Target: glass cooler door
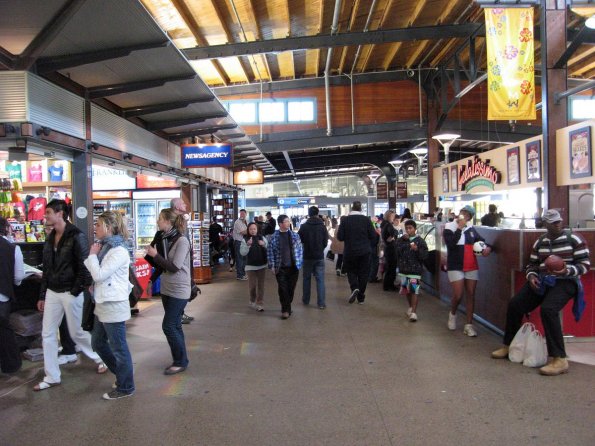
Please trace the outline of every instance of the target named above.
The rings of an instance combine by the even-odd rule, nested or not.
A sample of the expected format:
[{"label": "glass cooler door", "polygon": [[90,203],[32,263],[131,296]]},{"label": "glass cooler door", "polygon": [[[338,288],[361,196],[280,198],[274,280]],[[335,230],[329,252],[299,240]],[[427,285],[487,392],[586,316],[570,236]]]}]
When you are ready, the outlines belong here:
[{"label": "glass cooler door", "polygon": [[134,217],[135,226],[136,244],[136,249],[144,249],[150,244],[157,230],[157,215],[156,200],[139,200],[134,202],[135,219]]}]

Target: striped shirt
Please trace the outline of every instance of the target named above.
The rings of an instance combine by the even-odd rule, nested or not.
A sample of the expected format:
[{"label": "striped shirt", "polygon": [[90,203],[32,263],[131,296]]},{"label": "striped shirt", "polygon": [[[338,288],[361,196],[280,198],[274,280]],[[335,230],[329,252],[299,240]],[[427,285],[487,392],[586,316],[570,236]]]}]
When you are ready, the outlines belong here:
[{"label": "striped shirt", "polygon": [[584,240],[579,236],[564,230],[561,235],[553,240],[550,239],[548,234],[540,238],[534,243],[526,271],[527,279],[532,274],[546,274],[547,272],[544,262],[547,257],[554,254],[560,257],[566,262],[567,277],[576,277],[584,274],[588,272],[590,268],[589,250]]}]

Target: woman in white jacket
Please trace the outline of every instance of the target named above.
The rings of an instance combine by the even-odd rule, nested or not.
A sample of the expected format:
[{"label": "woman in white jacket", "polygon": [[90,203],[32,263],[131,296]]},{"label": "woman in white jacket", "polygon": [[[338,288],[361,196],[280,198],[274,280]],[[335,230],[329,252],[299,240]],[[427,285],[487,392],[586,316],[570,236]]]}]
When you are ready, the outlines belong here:
[{"label": "woman in white jacket", "polygon": [[99,216],[95,225],[96,237],[99,241],[91,246],[89,256],[84,263],[94,279],[95,320],[92,332],[92,347],[96,351],[112,373],[116,375],[115,389],[103,395],[104,400],[112,400],[132,396],[135,390],[133,378],[133,369],[132,360],[126,340],[126,332],[125,321],[130,318],[129,294],[132,288],[129,279],[129,271],[130,259],[128,251],[124,245],[128,234],[122,215],[108,210]]}]

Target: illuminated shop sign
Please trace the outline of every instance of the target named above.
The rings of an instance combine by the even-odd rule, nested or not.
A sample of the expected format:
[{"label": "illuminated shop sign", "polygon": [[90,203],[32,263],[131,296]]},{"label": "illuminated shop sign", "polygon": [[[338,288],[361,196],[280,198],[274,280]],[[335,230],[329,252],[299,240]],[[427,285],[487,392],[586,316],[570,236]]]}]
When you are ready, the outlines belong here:
[{"label": "illuminated shop sign", "polygon": [[288,198],[279,198],[277,199],[278,205],[286,206],[297,205],[302,205],[315,204],[315,199],[312,197],[292,197]]},{"label": "illuminated shop sign", "polygon": [[264,172],[259,169],[253,169],[245,172],[244,170],[240,171],[234,172],[233,176],[235,185],[245,185],[264,184]]},{"label": "illuminated shop sign", "polygon": [[188,145],[182,145],[182,160],[181,164],[183,168],[188,168],[221,167],[230,167],[232,164],[232,148],[230,144],[190,144]]},{"label": "illuminated shop sign", "polygon": [[468,160],[466,165],[459,166],[458,182],[459,190],[467,192],[477,187],[485,187],[493,191],[495,184],[500,184],[502,178],[501,173],[492,166],[489,165],[490,160],[481,160],[478,156],[474,156],[472,159]]}]

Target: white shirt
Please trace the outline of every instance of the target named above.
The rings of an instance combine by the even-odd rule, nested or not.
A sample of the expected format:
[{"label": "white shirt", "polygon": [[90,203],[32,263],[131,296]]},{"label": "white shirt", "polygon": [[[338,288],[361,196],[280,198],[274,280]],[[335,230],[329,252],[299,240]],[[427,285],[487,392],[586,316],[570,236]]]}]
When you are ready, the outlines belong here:
[{"label": "white shirt", "polygon": [[[19,246],[17,245],[15,248],[14,281],[13,282],[15,286],[20,285],[22,281],[25,277],[23,256]],[[0,302],[8,302],[9,300],[8,296],[6,296],[0,293]],[[10,241],[7,237],[3,236],[6,240],[10,242]]]},{"label": "white shirt", "polygon": [[247,226],[246,221],[239,218],[234,222],[233,231],[232,233],[234,241],[239,241],[241,242],[244,238],[244,234],[241,233],[247,231]]}]

